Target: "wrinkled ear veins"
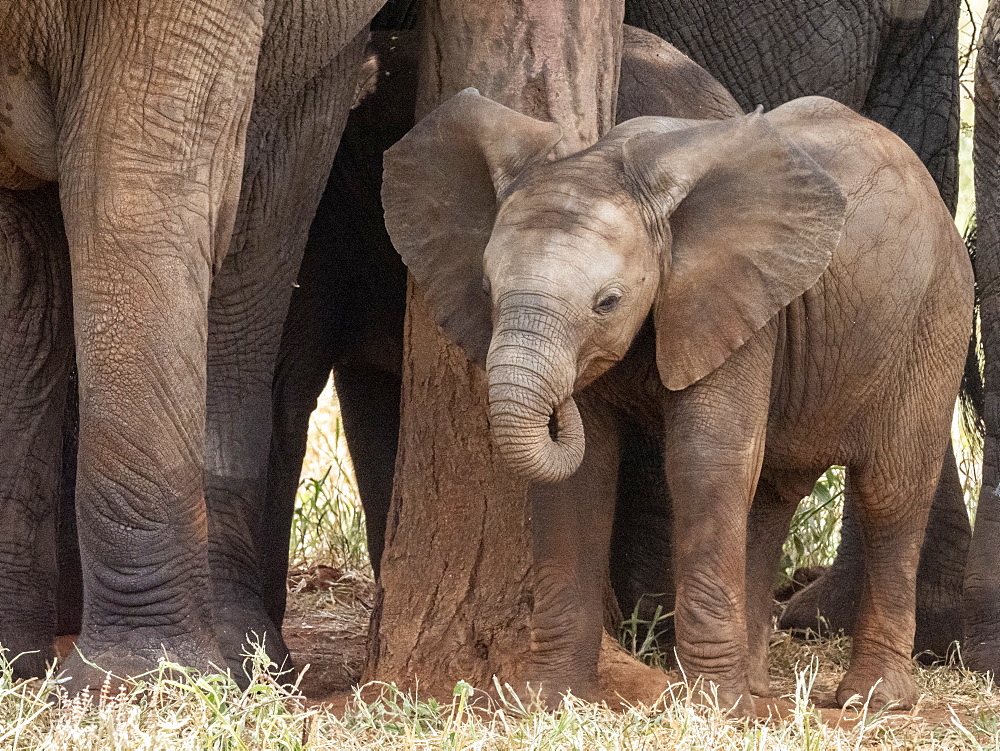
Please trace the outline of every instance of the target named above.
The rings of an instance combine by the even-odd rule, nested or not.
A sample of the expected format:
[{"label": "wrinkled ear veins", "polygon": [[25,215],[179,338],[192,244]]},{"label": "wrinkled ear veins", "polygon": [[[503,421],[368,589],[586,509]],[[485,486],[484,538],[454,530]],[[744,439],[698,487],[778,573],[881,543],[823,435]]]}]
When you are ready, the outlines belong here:
[{"label": "wrinkled ear veins", "polygon": [[561,137],[560,126],[529,117],[489,100],[471,88],[460,92],[421,120],[410,133],[385,153],[382,195],[386,225],[392,241],[431,306],[438,324],[466,353],[470,359],[484,368],[492,330],[491,303],[483,285],[483,256],[496,216],[498,200],[525,169],[546,158]]}]

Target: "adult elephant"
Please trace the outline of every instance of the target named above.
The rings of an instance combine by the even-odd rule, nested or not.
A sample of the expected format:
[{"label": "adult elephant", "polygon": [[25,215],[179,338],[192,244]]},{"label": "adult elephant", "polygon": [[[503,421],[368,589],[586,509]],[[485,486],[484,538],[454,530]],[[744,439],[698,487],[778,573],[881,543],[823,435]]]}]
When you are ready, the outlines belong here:
[{"label": "adult elephant", "polygon": [[957,30],[960,3],[956,0],[863,0],[857,3],[820,0],[735,4],[720,0],[627,0],[625,22],[652,32],[669,41],[717,78],[746,110],[762,104],[767,110],[800,96],[822,95],[840,102],[896,132],[919,155],[935,179],[947,204],[954,210],[957,194],[959,100],[957,58]]},{"label": "adult elephant", "polygon": [[975,116],[974,151],[977,227],[977,250],[973,259],[981,297],[981,328],[985,362],[984,375],[986,395],[983,481],[976,517],[976,527],[966,572],[965,591],[965,646],[963,657],[967,665],[976,669],[992,671],[995,678],[1000,675],[1000,581],[996,575],[1000,554],[1000,406],[1000,241],[1000,1],[990,0],[984,17],[975,74]]},{"label": "adult elephant", "polygon": [[163,655],[198,668],[228,664],[238,670],[248,629],[265,638],[271,656],[279,663],[288,655],[263,605],[254,538],[264,491],[268,430],[246,430],[269,410],[273,363],[302,247],[353,95],[365,28],[380,0],[253,0],[242,3],[140,0],[134,3],[3,0],[0,4],[0,248],[0,443],[5,449],[0,468],[0,641],[11,653],[34,652],[16,662],[20,675],[39,675],[51,654],[55,577],[54,523],[60,437],[73,339],[79,368],[79,460],[76,493],[85,597],[79,651],[64,665],[71,690],[103,680],[103,669],[124,677],[147,671]]}]

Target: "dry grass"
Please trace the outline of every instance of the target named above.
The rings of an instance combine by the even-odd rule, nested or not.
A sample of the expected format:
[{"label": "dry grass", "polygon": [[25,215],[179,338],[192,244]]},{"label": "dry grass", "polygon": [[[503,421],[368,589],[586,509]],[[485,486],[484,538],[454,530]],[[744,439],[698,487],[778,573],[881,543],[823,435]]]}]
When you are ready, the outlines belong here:
[{"label": "dry grass", "polygon": [[498,685],[489,697],[460,682],[451,702],[420,701],[389,686],[367,686],[365,702],[357,698],[341,714],[278,686],[259,670],[251,687],[243,692],[223,676],[200,676],[178,668],[158,674],[128,694],[92,697],[54,706],[57,689],[52,680],[14,684],[8,671],[0,669],[0,749],[535,749],[721,749],[1000,748],[1000,695],[979,677],[955,668],[920,668],[917,680],[926,693],[917,714],[878,714],[861,707],[844,713],[820,708],[840,675],[849,649],[845,639],[806,644],[779,634],[772,646],[773,674],[785,700],[773,703],[780,708],[780,719],[733,722],[711,707],[696,706],[688,689],[678,685],[674,701],[658,708],[635,707],[619,712],[568,697],[557,711],[548,714],[522,702]]}]

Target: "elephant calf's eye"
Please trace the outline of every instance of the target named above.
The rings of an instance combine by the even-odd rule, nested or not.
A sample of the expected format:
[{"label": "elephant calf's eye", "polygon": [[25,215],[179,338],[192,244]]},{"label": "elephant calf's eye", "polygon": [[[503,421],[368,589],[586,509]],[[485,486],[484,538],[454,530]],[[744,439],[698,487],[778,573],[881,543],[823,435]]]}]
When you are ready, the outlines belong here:
[{"label": "elephant calf's eye", "polygon": [[621,299],[621,295],[616,293],[611,293],[602,297],[598,303],[593,308],[594,312],[600,315],[605,315],[614,311],[618,306]]}]

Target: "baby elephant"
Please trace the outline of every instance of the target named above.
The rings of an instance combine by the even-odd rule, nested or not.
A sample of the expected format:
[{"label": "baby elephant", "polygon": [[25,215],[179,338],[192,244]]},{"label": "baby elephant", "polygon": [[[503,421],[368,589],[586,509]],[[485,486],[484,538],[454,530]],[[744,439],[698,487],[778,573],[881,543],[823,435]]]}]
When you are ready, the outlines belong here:
[{"label": "baby elephant", "polygon": [[934,183],[916,155],[890,131],[823,97],[802,98],[771,111],[716,122],[640,117],[613,128],[595,147],[557,159],[560,128],[504,108],[469,88],[432,113],[386,154],[383,197],[389,234],[444,331],[488,372],[490,421],[494,443],[516,471],[535,482],[532,512],[537,578],[527,679],[549,690],[597,696],[596,660],[601,628],[601,573],[606,562],[616,486],[618,427],[626,417],[663,433],[667,482],[674,505],[677,655],[687,678],[714,683],[720,703],[743,715],[753,713],[751,694],[767,694],[771,588],[791,513],[831,464],[847,466],[847,495],[862,519],[866,567],[850,666],[837,691],[838,702],[871,694],[873,706],[910,706],[918,698],[910,670],[918,555],[942,463],[971,327],[974,285],[969,257]]}]

